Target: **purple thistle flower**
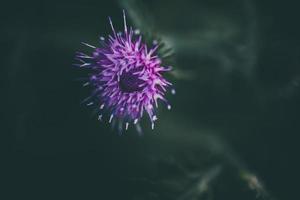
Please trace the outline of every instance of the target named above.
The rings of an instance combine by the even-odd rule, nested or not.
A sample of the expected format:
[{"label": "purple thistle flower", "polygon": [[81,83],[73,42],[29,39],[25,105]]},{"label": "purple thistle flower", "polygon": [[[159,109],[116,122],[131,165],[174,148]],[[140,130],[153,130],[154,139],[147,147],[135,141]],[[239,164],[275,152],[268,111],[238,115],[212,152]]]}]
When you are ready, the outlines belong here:
[{"label": "purple thistle flower", "polygon": [[124,122],[126,131],[130,123],[134,123],[140,133],[139,121],[146,112],[150,118],[152,130],[154,127],[154,123],[157,119],[156,112],[158,105],[158,99],[166,103],[168,109],[172,108],[164,97],[167,90],[172,84],[167,81],[162,75],[163,73],[171,70],[171,67],[162,67],[160,58],[156,54],[159,45],[154,43],[153,47],[148,50],[147,46],[142,41],[142,36],[135,36],[132,28],[127,27],[125,13],[123,10],[124,32],[117,33],[114,28],[111,19],[109,18],[110,25],[112,30],[112,35],[109,35],[107,40],[100,36],[101,43],[101,47],[97,47],[84,43],[83,44],[93,49],[92,56],[82,53],[77,53],[76,58],[82,63],[78,66],[91,69],[92,72],[86,85],[91,85],[94,87],[93,96],[94,102],[87,103],[89,105],[96,104],[99,110],[99,115],[98,119],[102,120],[104,113],[109,113],[109,123],[113,121],[119,121],[119,128],[122,129]]}]

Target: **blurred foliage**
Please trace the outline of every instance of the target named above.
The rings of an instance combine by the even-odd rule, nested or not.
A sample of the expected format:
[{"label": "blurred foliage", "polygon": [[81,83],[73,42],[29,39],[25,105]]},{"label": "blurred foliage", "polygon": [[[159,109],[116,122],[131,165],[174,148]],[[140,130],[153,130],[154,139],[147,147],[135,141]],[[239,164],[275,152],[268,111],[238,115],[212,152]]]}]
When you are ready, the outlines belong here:
[{"label": "blurred foliage", "polygon": [[[5,115],[3,141],[6,155],[3,163],[10,164],[4,171],[8,178],[4,179],[10,199],[20,199],[18,196],[42,199],[52,198],[111,199],[153,200],[234,199],[299,199],[297,189],[298,182],[299,122],[299,54],[300,50],[299,39],[300,31],[297,26],[299,15],[297,3],[244,0],[163,0],[152,0],[86,1],[80,0],[75,2],[49,1],[4,2],[1,7],[2,31],[0,35],[2,63],[1,71],[4,90],[2,111]],[[164,43],[165,49],[172,49],[173,55],[163,61],[175,67],[171,79],[176,89],[176,96],[168,94],[173,110],[159,108],[159,119],[155,130],[151,132],[149,123],[143,123],[144,135],[139,137],[132,127],[120,137],[105,123],[98,123],[97,118],[90,115],[92,111],[80,105],[80,101],[89,95],[90,90],[80,88],[79,78],[86,76],[86,72],[73,68],[75,50],[87,50],[79,44],[83,41],[97,46],[99,36],[111,33],[107,18],[111,16],[116,28],[122,29],[122,8],[129,14],[129,23],[142,32],[147,40],[156,39]]]}]

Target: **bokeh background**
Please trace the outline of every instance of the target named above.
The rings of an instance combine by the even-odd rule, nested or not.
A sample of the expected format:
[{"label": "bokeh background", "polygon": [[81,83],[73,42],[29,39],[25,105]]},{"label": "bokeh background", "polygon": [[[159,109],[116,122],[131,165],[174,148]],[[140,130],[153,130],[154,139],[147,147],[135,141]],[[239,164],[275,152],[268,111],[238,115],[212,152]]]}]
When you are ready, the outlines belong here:
[{"label": "bokeh background", "polygon": [[[1,146],[4,152],[1,166],[4,166],[2,179],[1,199],[113,199],[152,200],[277,199],[299,199],[299,145],[300,77],[299,4],[293,1],[241,0],[151,0],[90,1],[79,0],[71,1],[2,1],[0,9],[1,79],[1,114],[5,115],[1,123]],[[73,67],[75,51],[88,49],[79,44],[83,41],[97,46],[100,35],[106,36],[111,31],[106,17],[111,16],[118,30],[122,30],[122,9],[126,9],[129,24],[140,30],[147,39],[159,38],[173,53],[165,62],[174,65],[174,71],[168,77],[175,85],[176,95],[167,94],[172,106],[171,112],[161,106],[159,110],[159,120],[155,129],[151,131],[149,123],[143,123],[144,134],[140,137],[132,127],[121,136],[107,124],[98,122],[91,109],[80,103],[90,92],[90,88],[82,88],[82,82],[77,80],[87,75],[86,71]]]}]

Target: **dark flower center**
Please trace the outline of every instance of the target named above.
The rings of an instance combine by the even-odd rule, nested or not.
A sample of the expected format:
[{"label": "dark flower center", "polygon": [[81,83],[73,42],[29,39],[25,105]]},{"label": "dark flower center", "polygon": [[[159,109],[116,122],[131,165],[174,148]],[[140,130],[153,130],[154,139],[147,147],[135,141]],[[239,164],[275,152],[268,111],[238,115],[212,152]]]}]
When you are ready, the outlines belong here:
[{"label": "dark flower center", "polygon": [[145,83],[144,85],[145,81],[139,79],[139,74],[133,74],[140,71],[141,69],[141,67],[139,67],[134,69],[127,71],[129,72],[124,71],[120,77],[120,80],[119,85],[120,89],[124,92],[130,93],[134,92],[141,91],[145,88],[146,84]]}]

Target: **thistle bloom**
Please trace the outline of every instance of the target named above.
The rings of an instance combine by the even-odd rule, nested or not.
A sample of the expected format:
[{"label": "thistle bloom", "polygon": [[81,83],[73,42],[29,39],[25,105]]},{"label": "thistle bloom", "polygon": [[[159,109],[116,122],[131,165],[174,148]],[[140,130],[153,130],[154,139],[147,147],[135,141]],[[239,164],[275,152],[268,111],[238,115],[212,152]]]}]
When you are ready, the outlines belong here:
[{"label": "thistle bloom", "polygon": [[156,43],[148,50],[147,45],[142,42],[142,37],[134,32],[132,28],[127,26],[125,13],[123,10],[124,32],[116,32],[110,17],[109,20],[113,35],[109,35],[107,39],[100,37],[100,47],[95,47],[91,45],[84,43],[83,44],[93,49],[92,55],[88,55],[80,52],[75,57],[82,63],[78,66],[91,69],[91,74],[86,85],[91,85],[94,89],[92,97],[92,101],[87,105],[97,105],[98,119],[102,120],[105,113],[109,115],[108,120],[110,124],[113,121],[119,121],[119,127],[121,130],[125,123],[125,129],[127,130],[130,123],[135,124],[139,129],[139,122],[145,112],[150,117],[152,130],[154,127],[154,122],[158,119],[156,115],[156,111],[158,104],[158,100],[165,102],[168,109],[172,108],[164,97],[167,89],[172,85],[162,76],[164,72],[170,71],[172,67],[162,67],[160,58],[156,54],[159,45]]}]

